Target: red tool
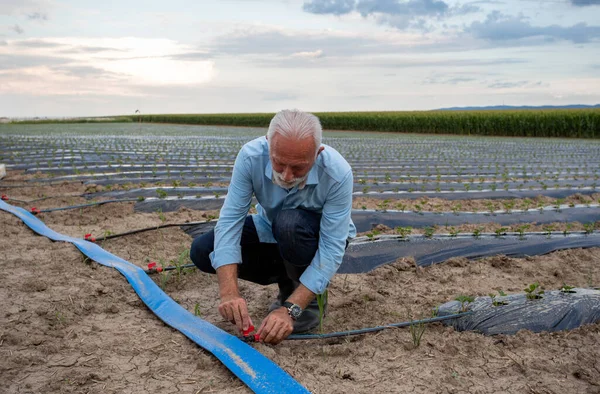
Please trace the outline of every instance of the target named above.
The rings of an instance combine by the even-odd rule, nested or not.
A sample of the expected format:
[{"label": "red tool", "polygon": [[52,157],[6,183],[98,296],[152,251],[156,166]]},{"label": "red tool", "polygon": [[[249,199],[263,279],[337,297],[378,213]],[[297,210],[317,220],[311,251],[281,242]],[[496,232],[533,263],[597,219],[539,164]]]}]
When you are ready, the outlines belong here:
[{"label": "red tool", "polygon": [[261,337],[257,334],[251,334],[255,329],[254,325],[250,325],[247,330],[243,330],[243,340],[246,342],[259,342]]},{"label": "red tool", "polygon": [[147,265],[149,271],[155,270],[157,272],[162,272],[163,270],[162,266],[157,266],[157,264],[156,262],[152,262]]}]

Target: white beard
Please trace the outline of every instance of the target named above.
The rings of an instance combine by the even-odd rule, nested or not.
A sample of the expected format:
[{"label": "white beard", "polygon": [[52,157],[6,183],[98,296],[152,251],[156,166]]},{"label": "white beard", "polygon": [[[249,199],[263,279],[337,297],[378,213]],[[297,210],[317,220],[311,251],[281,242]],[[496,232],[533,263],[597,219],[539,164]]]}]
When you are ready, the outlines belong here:
[{"label": "white beard", "polygon": [[298,185],[301,190],[305,185],[308,177],[308,172],[304,177],[298,178],[293,178],[291,182],[287,182],[283,180],[282,174],[278,172],[273,169],[273,177],[272,181],[277,185],[283,188],[287,189],[291,189]]}]

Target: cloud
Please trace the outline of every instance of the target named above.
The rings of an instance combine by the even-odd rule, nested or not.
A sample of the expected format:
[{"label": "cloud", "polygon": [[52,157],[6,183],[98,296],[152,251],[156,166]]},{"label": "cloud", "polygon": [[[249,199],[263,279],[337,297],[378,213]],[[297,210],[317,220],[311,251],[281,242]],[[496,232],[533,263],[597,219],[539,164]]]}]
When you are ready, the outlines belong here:
[{"label": "cloud", "polygon": [[456,85],[462,83],[470,82],[478,80],[475,77],[467,75],[460,75],[454,74],[454,76],[438,75],[434,75],[424,80],[422,84],[441,84]]},{"label": "cloud", "polygon": [[291,57],[301,58],[310,59],[314,59],[323,57],[324,55],[323,51],[321,49],[311,52],[298,52],[291,55]]},{"label": "cloud", "polygon": [[170,58],[175,60],[179,60],[198,61],[207,60],[212,58],[211,54],[207,52],[199,52],[195,51],[193,52],[187,52],[173,55],[169,55]]},{"label": "cloud", "polygon": [[13,46],[25,48],[54,48],[66,46],[64,44],[46,40],[36,39],[27,39],[23,40],[16,40],[10,43]]},{"label": "cloud", "polygon": [[579,6],[582,7],[587,6],[600,5],[600,0],[570,0],[571,4],[575,6]]},{"label": "cloud", "polygon": [[18,34],[23,34],[24,32],[24,31],[19,25],[15,24],[14,26],[10,27],[10,29]]},{"label": "cloud", "polygon": [[353,11],[355,6],[356,0],[311,0],[303,3],[303,10],[310,13],[317,14],[325,14],[342,15],[347,14]]},{"label": "cloud", "polygon": [[477,21],[472,23],[465,31],[471,33],[474,37],[490,41],[513,41],[527,39],[562,40],[570,41],[574,43],[584,43],[594,39],[600,37],[600,26],[589,26],[585,23],[579,23],[569,27],[565,27],[556,25],[544,26],[532,26],[525,16],[509,16],[496,11],[487,15],[486,21],[481,22]]},{"label": "cloud", "polygon": [[377,23],[394,27],[400,29],[412,28],[418,30],[431,30],[423,17],[438,18],[467,14],[480,11],[480,8],[470,3],[462,5],[458,4],[451,7],[445,2],[441,0],[411,0],[407,1],[395,0],[321,0],[312,0],[309,2],[305,2],[303,7],[304,11],[316,14],[327,14],[342,15],[356,11],[364,18],[373,18]]},{"label": "cloud", "polygon": [[448,4],[440,0],[410,0],[407,2],[402,2],[398,0],[360,0],[356,6],[356,10],[364,17],[375,14],[404,15],[410,16],[429,15],[443,15],[449,8]]},{"label": "cloud", "polygon": [[62,57],[15,54],[0,54],[0,70],[6,70],[26,68],[64,64],[70,62],[70,60]]},{"label": "cloud", "polygon": [[167,39],[119,38],[85,38],[63,37],[58,38],[10,40],[7,46],[0,46],[0,94],[5,93],[41,95],[63,95],[74,94],[130,96],[140,95],[139,88],[145,86],[155,86],[162,87],[183,85],[196,86],[209,82],[216,74],[213,61],[196,58],[186,59],[196,52],[195,47]]},{"label": "cloud", "polygon": [[47,13],[43,12],[35,12],[27,14],[27,18],[30,20],[37,20],[46,21],[48,20],[48,16]]}]

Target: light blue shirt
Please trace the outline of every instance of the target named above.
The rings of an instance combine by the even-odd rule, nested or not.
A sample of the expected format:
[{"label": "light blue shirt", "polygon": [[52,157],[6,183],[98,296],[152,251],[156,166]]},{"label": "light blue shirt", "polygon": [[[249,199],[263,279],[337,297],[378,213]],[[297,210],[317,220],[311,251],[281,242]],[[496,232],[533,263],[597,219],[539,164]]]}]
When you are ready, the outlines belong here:
[{"label": "light blue shirt", "polygon": [[306,184],[303,188],[295,187],[289,191],[272,182],[273,171],[269,155],[269,146],[265,137],[260,137],[245,144],[240,151],[236,159],[228,192],[215,229],[214,251],[210,255],[212,266],[216,269],[222,266],[241,262],[241,248],[240,244],[243,226],[254,194],[258,202],[256,215],[252,215],[260,241],[266,243],[276,243],[272,230],[272,221],[281,210],[298,208],[321,213],[320,230],[318,249],[312,261],[300,278],[300,282],[315,294],[322,294],[341,264],[345,251],[346,239],[356,237],[356,229],[351,219],[353,180],[352,168],[343,157],[332,147],[322,144],[325,149],[320,153],[309,172]]}]

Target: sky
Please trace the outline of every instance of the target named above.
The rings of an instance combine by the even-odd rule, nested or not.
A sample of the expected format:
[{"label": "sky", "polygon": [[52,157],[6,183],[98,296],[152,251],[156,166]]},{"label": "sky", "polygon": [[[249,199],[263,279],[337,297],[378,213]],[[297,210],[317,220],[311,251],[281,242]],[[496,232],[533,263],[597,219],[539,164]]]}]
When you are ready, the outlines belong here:
[{"label": "sky", "polygon": [[126,115],[135,113],[228,113],[275,112],[288,107],[315,112],[322,111],[425,110],[456,106],[600,104],[600,0],[222,0],[118,1],[0,0],[0,117],[53,117]]}]

